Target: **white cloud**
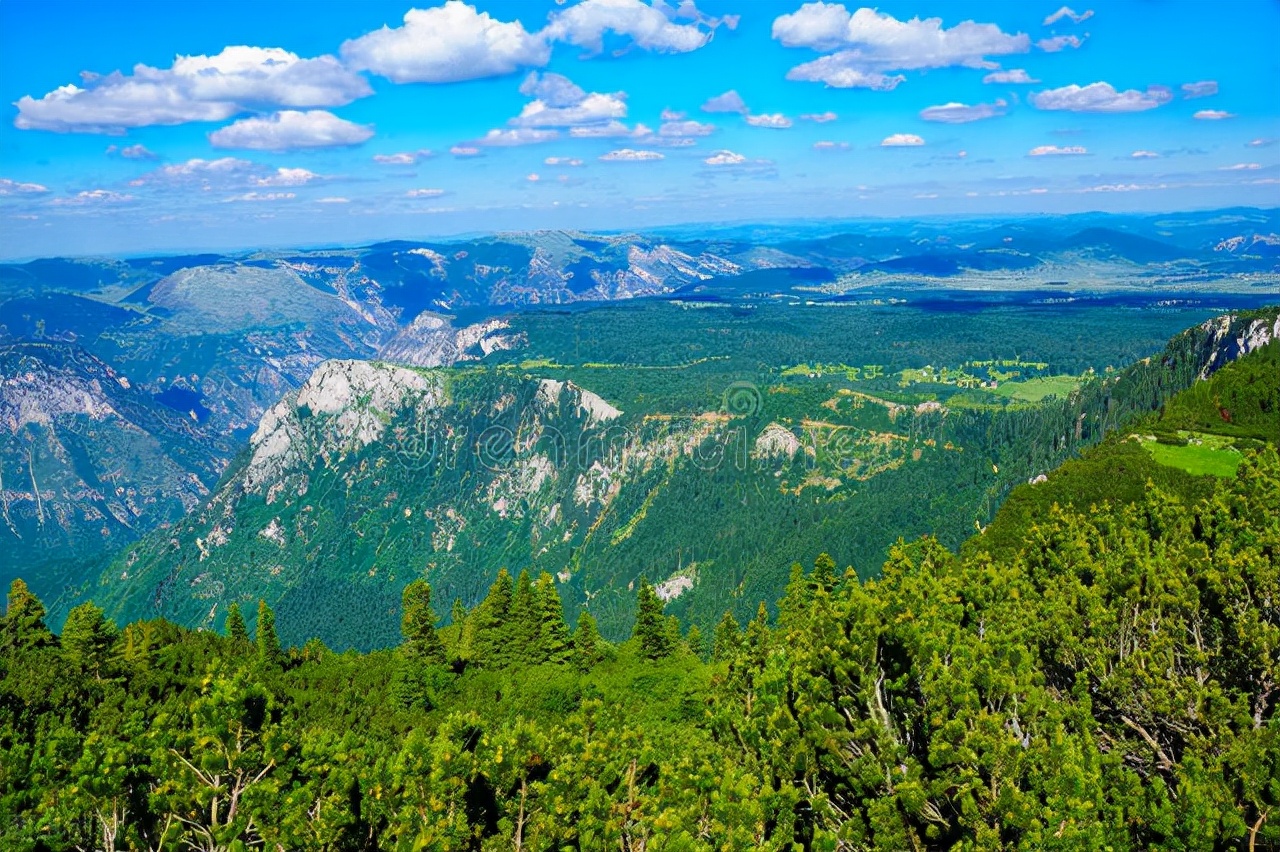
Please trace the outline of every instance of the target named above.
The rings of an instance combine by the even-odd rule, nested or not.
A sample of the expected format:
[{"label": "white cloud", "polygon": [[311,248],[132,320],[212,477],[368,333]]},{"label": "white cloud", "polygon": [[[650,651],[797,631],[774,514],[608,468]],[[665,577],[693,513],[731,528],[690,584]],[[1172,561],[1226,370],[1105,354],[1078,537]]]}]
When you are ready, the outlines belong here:
[{"label": "white cloud", "polygon": [[1064,6],[1044,19],[1042,26],[1051,26],[1064,18],[1069,19],[1074,23],[1080,23],[1094,15],[1093,10],[1088,10],[1079,14],[1067,6]]},{"label": "white cloud", "polygon": [[253,181],[258,186],[300,186],[321,178],[321,176],[304,168],[292,168],[282,167],[276,169],[275,173]]},{"label": "white cloud", "polygon": [[1130,183],[1132,184],[1107,184],[1090,187],[1081,191],[1085,192],[1127,192],[1148,190],[1159,188],[1154,186],[1146,186]]},{"label": "white cloud", "polygon": [[1043,51],[1053,53],[1059,52],[1069,47],[1073,49],[1079,49],[1083,44],[1085,40],[1073,35],[1061,35],[1043,39],[1036,42],[1036,46]]},{"label": "white cloud", "polygon": [[818,123],[825,123],[837,120],[838,116],[835,112],[829,111],[819,113],[807,113],[799,115],[801,119]]},{"label": "white cloud", "polygon": [[701,107],[702,111],[710,113],[748,113],[748,107],[736,90],[730,90],[719,95],[713,97],[704,102]]},{"label": "white cloud", "polygon": [[923,120],[951,124],[967,123],[1005,115],[1007,104],[1001,99],[989,104],[977,104],[972,106],[956,102],[948,103],[943,105],[929,107],[921,111],[920,116]]},{"label": "white cloud", "polygon": [[125,159],[152,160],[158,159],[158,156],[143,145],[139,144],[121,147],[113,144],[107,147],[106,152],[109,155],[117,155]]},{"label": "white cloud", "polygon": [[1074,84],[1060,88],[1047,90],[1031,95],[1030,100],[1035,107],[1042,110],[1063,110],[1076,112],[1115,113],[1142,111],[1158,107],[1172,100],[1172,92],[1165,87],[1151,86],[1144,92],[1136,90],[1118,91],[1107,82],[1097,82],[1083,87]]},{"label": "white cloud", "polygon": [[880,144],[883,147],[906,147],[921,146],[926,143],[920,136],[912,134],[904,134],[900,133],[891,135],[882,140]]},{"label": "white cloud", "polygon": [[1261,164],[1257,163],[1238,163],[1233,165],[1221,167],[1220,170],[1233,171],[1237,171],[1256,170],[1261,169]]},{"label": "white cloud", "polygon": [[744,118],[750,126],[775,129],[786,129],[793,126],[792,120],[780,113],[770,114],[748,115]]},{"label": "white cloud", "polygon": [[54,199],[53,204],[58,205],[80,205],[106,203],[110,204],[127,202],[133,200],[134,196],[103,189],[95,189],[78,192],[73,196]]},{"label": "white cloud", "polygon": [[22,182],[0,178],[0,196],[32,195],[45,193],[49,192],[48,188],[40,184],[27,182]]},{"label": "white cloud", "polygon": [[1134,159],[1145,159],[1158,158],[1161,156],[1156,152],[1145,150],[1135,150],[1130,156]]},{"label": "white cloud", "polygon": [[902,74],[890,75],[876,71],[869,71],[862,67],[863,60],[857,51],[842,51],[796,66],[787,72],[786,79],[794,81],[821,82],[832,88],[865,88],[877,91],[891,91],[907,79]]},{"label": "white cloud", "polygon": [[578,167],[583,165],[583,160],[577,158],[561,157],[552,156],[544,159],[544,164],[550,166],[555,166]]},{"label": "white cloud", "polygon": [[540,174],[535,173],[531,173],[526,176],[526,181],[531,182],[537,182],[541,180]]},{"label": "white cloud", "polygon": [[390,154],[375,154],[372,159],[376,163],[384,165],[412,165],[422,160],[430,158],[433,154],[432,150],[423,149],[412,152],[401,152]]},{"label": "white cloud", "polygon": [[1215,95],[1219,92],[1219,87],[1217,81],[1198,81],[1200,82],[1186,83],[1180,86],[1184,99],[1191,99]]},{"label": "white cloud", "polygon": [[61,132],[119,133],[128,128],[202,121],[221,121],[252,108],[339,106],[373,93],[365,79],[347,69],[331,55],[306,60],[284,49],[231,46],[214,56],[178,56],[169,70],[138,64],[130,74],[83,74],[83,87],[69,83],[37,99],[26,96],[17,101],[18,115],[14,123],[19,129],[40,129]]},{"label": "white cloud", "polygon": [[354,146],[363,143],[374,135],[373,127],[349,122],[323,110],[298,111],[286,110],[268,116],[241,119],[208,135],[214,148],[279,151],[313,148]]},{"label": "white cloud", "polygon": [[544,33],[547,38],[565,42],[598,54],[604,51],[604,37],[606,33],[627,37],[630,44],[647,51],[663,53],[683,53],[697,50],[709,42],[715,29],[722,22],[731,28],[736,25],[736,18],[715,19],[700,15],[692,2],[681,3],[680,9],[674,11],[693,19],[692,23],[678,24],[669,17],[667,4],[658,0],[651,5],[635,0],[584,0],[553,16]]},{"label": "white cloud", "polygon": [[691,120],[665,122],[659,126],[659,135],[665,137],[698,137],[710,135],[717,129],[715,124],[703,123]]},{"label": "white cloud", "polygon": [[648,150],[635,150],[627,148],[611,151],[599,157],[601,161],[609,162],[638,161],[655,161],[664,159],[664,155],[659,152]]},{"label": "white cloud", "polygon": [[255,191],[246,193],[225,199],[226,202],[264,202],[290,200],[296,197],[295,193],[289,192],[279,192],[259,193]]},{"label": "white cloud", "polygon": [[340,53],[348,65],[358,70],[367,70],[398,83],[445,83],[511,74],[523,68],[544,66],[550,58],[550,46],[543,36],[529,33],[519,21],[502,22],[459,0],[450,0],[443,5],[427,9],[412,8],[405,13],[402,26],[394,28],[384,27],[342,44]]},{"label": "white cloud", "polygon": [[600,124],[574,127],[569,130],[570,137],[577,138],[643,138],[652,136],[653,131],[643,123],[638,123],[632,128],[619,121],[614,120],[604,124]]},{"label": "white cloud", "polygon": [[350,199],[343,197],[330,196],[332,197],[324,197],[315,200],[315,203],[328,204],[345,204],[350,203]]},{"label": "white cloud", "polygon": [[729,150],[720,150],[715,152],[703,161],[708,165],[716,166],[737,165],[746,163],[748,158],[742,155]]},{"label": "white cloud", "polygon": [[989,84],[995,83],[1008,84],[1031,84],[1040,82],[1039,80],[1031,78],[1027,72],[1023,69],[1011,69],[1007,70],[999,70],[988,74],[983,77],[983,82]]},{"label": "white cloud", "polygon": [[450,152],[453,156],[461,158],[478,157],[483,155],[481,149],[475,146],[465,145],[455,145],[450,148]]},{"label": "white cloud", "polygon": [[1200,110],[1193,114],[1193,119],[1204,120],[1222,120],[1236,117],[1233,113],[1219,110]]},{"label": "white cloud", "polygon": [[503,130],[495,129],[490,131],[484,136],[474,141],[474,144],[489,147],[507,147],[541,143],[559,138],[559,132],[555,130],[520,128]]},{"label": "white cloud", "polygon": [[1245,144],[1248,147],[1268,147],[1275,144],[1279,140],[1272,138],[1256,138]]},{"label": "white cloud", "polygon": [[660,115],[660,121],[677,121],[686,117],[686,113],[668,108],[664,108]]},{"label": "white cloud", "polygon": [[406,197],[413,198],[434,198],[439,197],[445,194],[444,189],[432,188],[409,189],[406,193]]},{"label": "white cloud", "polygon": [[1036,157],[1043,156],[1086,155],[1088,152],[1086,148],[1079,146],[1071,146],[1061,147],[1053,145],[1037,146],[1028,152],[1028,156]]},{"label": "white cloud", "polygon": [[818,141],[813,144],[813,149],[817,151],[827,152],[840,151],[845,151],[850,149],[850,145],[846,142],[824,141]]},{"label": "white cloud", "polygon": [[790,69],[786,79],[822,82],[832,87],[891,90],[906,78],[886,72],[950,67],[997,68],[987,57],[1028,52],[1031,39],[1025,34],[1008,35],[995,25],[965,21],[946,29],[939,18],[900,20],[871,8],[861,8],[851,14],[843,4],[813,2],[802,5],[796,12],[779,16],[773,23],[772,36],[786,47],[803,47],[821,51],[838,51]]}]

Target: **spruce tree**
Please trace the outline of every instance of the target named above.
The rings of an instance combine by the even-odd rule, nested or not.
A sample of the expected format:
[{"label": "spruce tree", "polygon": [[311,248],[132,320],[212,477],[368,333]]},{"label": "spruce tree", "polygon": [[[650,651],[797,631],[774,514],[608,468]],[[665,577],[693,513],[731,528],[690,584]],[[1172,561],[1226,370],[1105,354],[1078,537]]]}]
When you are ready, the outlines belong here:
[{"label": "spruce tree", "polygon": [[824,552],[818,555],[815,560],[812,578],[815,586],[829,592],[834,589],[836,582],[836,564],[833,558],[828,554]]},{"label": "spruce tree", "polygon": [[527,570],[522,570],[515,583],[508,622],[505,626],[503,642],[508,661],[513,663],[534,664],[541,662],[540,656],[540,614],[535,598],[531,580]]},{"label": "spruce tree", "polygon": [[68,614],[61,636],[62,651],[66,659],[79,670],[99,680],[118,634],[115,624],[105,618],[103,610],[89,601],[72,609]]},{"label": "spruce tree", "polygon": [[225,623],[225,630],[227,636],[237,650],[243,650],[251,644],[246,624],[238,603],[233,601],[229,606]]},{"label": "spruce tree", "polygon": [[704,659],[706,652],[705,643],[700,630],[696,624],[690,626],[686,636],[685,643],[690,653],[700,660]]},{"label": "spruce tree", "polygon": [[431,605],[431,587],[424,579],[418,579],[408,584],[402,592],[402,614],[401,629],[403,638],[402,651],[408,659],[424,663],[443,665],[446,661],[445,651],[435,628],[436,617]]},{"label": "spruce tree", "polygon": [[8,593],[6,613],[0,624],[0,651],[23,650],[46,645],[52,642],[52,635],[44,624],[45,609],[38,597],[31,593],[25,582],[20,579],[13,579]]},{"label": "spruce tree", "polygon": [[542,660],[560,664],[568,659],[570,648],[570,637],[568,627],[564,620],[563,605],[553,577],[544,571],[540,576],[535,587],[535,600],[539,615],[539,638]]},{"label": "spruce tree", "polygon": [[275,628],[274,613],[264,600],[260,600],[258,606],[258,613],[256,627],[256,642],[259,660],[264,664],[273,665],[283,664],[284,656]]},{"label": "spruce tree", "polygon": [[572,657],[575,664],[581,671],[587,671],[602,659],[603,641],[599,633],[595,619],[590,612],[584,610],[580,615],[572,640]]},{"label": "spruce tree", "polygon": [[663,615],[664,604],[647,580],[642,580],[637,596],[637,614],[632,636],[638,643],[640,655],[655,660],[667,656],[671,650],[669,639],[669,627]]},{"label": "spruce tree", "polygon": [[509,573],[504,567],[499,572],[486,597],[467,617],[463,633],[462,657],[481,665],[496,666],[504,665],[509,660],[508,649],[504,640],[512,606],[513,584]]},{"label": "spruce tree", "polygon": [[727,610],[716,628],[713,646],[713,661],[720,662],[732,659],[736,654],[741,644],[740,627],[731,611]]}]

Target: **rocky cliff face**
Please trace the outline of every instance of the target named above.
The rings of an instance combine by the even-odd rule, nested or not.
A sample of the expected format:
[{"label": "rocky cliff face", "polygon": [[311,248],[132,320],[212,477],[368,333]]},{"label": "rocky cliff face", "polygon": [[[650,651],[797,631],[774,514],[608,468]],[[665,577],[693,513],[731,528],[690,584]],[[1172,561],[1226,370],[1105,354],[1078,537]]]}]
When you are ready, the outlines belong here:
[{"label": "rocky cliff face", "polygon": [[163,406],[121,374],[78,347],[62,344],[31,343],[0,346],[0,579],[6,582],[21,569],[33,584],[57,595],[58,564],[90,561],[105,550],[119,548],[154,527],[176,521],[199,504],[220,473],[219,457],[227,452],[192,419]]}]

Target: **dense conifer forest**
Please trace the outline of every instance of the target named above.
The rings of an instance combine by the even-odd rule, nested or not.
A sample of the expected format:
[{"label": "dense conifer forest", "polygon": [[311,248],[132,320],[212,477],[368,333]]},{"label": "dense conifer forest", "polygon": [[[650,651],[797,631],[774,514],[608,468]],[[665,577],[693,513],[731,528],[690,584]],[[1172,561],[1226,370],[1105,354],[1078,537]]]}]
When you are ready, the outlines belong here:
[{"label": "dense conifer forest", "polygon": [[[553,578],[501,572],[483,602],[439,630],[428,583],[418,580],[404,588],[399,647],[370,653],[333,653],[318,642],[282,648],[271,609],[260,604],[251,634],[240,608],[232,608],[221,635],[154,620],[117,627],[91,602],[72,610],[58,637],[46,629],[43,603],[15,580],[0,627],[0,841],[4,849],[657,850],[768,849],[1265,849],[1280,846],[1280,468],[1274,437],[1280,429],[1275,344],[1217,372],[1124,436],[1114,436],[1040,483],[1018,488],[990,528],[955,555],[930,537],[897,545],[875,580],[864,582],[823,555],[809,569],[795,564],[784,596],[742,625],[728,612],[711,636],[681,625],[647,583],[639,584],[631,639],[607,643],[587,610],[567,622]],[[1250,440],[1234,478],[1198,476],[1154,463],[1142,441],[1147,430],[1167,436],[1238,434]]]}]

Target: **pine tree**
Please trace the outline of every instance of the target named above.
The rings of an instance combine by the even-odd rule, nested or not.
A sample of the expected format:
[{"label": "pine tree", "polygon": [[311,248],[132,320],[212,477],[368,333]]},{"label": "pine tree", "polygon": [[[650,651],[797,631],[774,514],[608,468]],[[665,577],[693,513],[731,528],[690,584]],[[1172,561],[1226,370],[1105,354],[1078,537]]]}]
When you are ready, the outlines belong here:
[{"label": "pine tree", "polygon": [[663,614],[664,604],[647,580],[642,580],[637,596],[637,615],[632,636],[637,642],[641,656],[654,660],[667,656],[671,650],[669,639],[669,629]]},{"label": "pine tree", "polygon": [[72,609],[68,614],[61,636],[62,651],[67,660],[75,667],[99,680],[102,676],[102,672],[118,634],[115,624],[105,618],[103,610],[89,601]]},{"label": "pine tree", "polygon": [[595,619],[590,612],[584,610],[580,615],[572,640],[572,654],[575,665],[582,671],[587,671],[602,659],[603,641],[599,633]]},{"label": "pine tree", "polygon": [[225,630],[227,636],[235,648],[240,649],[248,648],[251,643],[245,621],[238,603],[233,601],[229,606],[225,623]]},{"label": "pine tree", "polygon": [[284,656],[275,627],[274,613],[264,600],[259,600],[256,630],[256,642],[259,660],[264,664],[273,665],[283,664]]},{"label": "pine tree", "polygon": [[470,613],[466,619],[463,633],[462,658],[479,664],[497,667],[507,663],[509,649],[505,642],[509,617],[512,609],[513,589],[512,577],[504,567],[499,572],[486,597],[477,608]]},{"label": "pine tree", "polygon": [[833,558],[828,554],[823,552],[816,557],[812,576],[815,587],[830,591],[834,588],[836,581],[836,564]]},{"label": "pine tree", "polygon": [[716,628],[713,646],[713,661],[722,662],[731,659],[736,655],[741,643],[740,627],[731,611],[727,610]]},{"label": "pine tree", "polygon": [[32,594],[23,580],[14,578],[9,590],[5,617],[0,622],[0,651],[22,650],[50,644],[53,636],[44,624],[45,609],[39,598]]},{"label": "pine tree", "polygon": [[407,658],[424,663],[443,665],[446,661],[444,649],[435,628],[436,616],[431,607],[431,587],[424,579],[418,579],[408,584],[402,592],[402,610],[401,632],[404,639],[402,650]]},{"label": "pine tree", "polygon": [[565,662],[568,658],[571,643],[568,627],[564,620],[562,601],[556,587],[554,578],[548,573],[544,572],[540,576],[534,589],[539,618],[539,639],[542,660],[557,663]]},{"label": "pine tree", "polygon": [[705,658],[706,651],[705,642],[697,625],[690,626],[686,636],[685,643],[690,653],[700,660]]},{"label": "pine tree", "polygon": [[452,625],[462,628],[465,623],[467,614],[466,610],[462,602],[461,598],[455,598],[451,610],[450,621]]},{"label": "pine tree", "polygon": [[516,581],[508,621],[504,630],[504,643],[507,660],[512,663],[533,664],[540,662],[540,613],[536,602],[531,580],[527,570],[522,570]]}]

